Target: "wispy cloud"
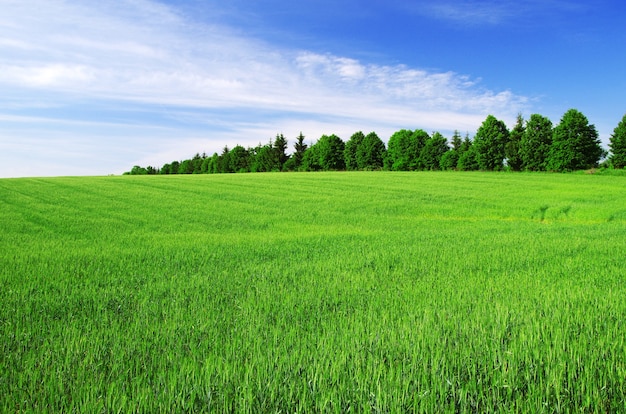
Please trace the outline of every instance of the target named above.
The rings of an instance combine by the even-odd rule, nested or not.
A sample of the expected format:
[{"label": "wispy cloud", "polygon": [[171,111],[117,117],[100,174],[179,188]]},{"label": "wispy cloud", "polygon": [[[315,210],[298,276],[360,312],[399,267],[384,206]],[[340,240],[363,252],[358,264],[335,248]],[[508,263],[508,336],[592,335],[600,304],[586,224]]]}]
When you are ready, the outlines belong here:
[{"label": "wispy cloud", "polygon": [[582,11],[587,6],[564,0],[520,0],[512,2],[493,0],[441,0],[436,2],[399,2],[395,5],[416,14],[442,20],[446,20],[466,26],[493,25],[509,24],[514,21],[522,21],[526,25],[533,25],[532,15],[543,13],[556,14],[566,12]]},{"label": "wispy cloud", "polygon": [[[254,145],[280,131],[295,135],[301,130],[312,139],[323,133],[344,131],[348,128],[377,130],[381,135],[399,128],[424,128],[428,130],[474,130],[489,112],[510,119],[528,103],[528,99],[508,91],[492,91],[482,86],[480,80],[451,72],[435,72],[399,65],[384,65],[305,50],[288,50],[239,34],[233,29],[210,22],[203,24],[186,19],[178,10],[150,0],[93,1],[76,3],[59,0],[4,1],[0,23],[0,86],[4,90],[0,116],[12,126],[0,132],[0,140],[27,138],[44,149],[63,133],[58,123],[65,123],[65,134],[92,144],[82,146],[87,158],[98,159],[96,151],[107,154],[107,161],[114,160],[119,141],[107,146],[110,132],[124,137],[125,147],[115,165],[94,165],[94,173],[117,172],[135,161],[152,159],[154,164],[171,160],[173,147],[184,150],[204,142],[197,150],[217,151],[227,142]],[[77,107],[116,107],[115,112],[76,115]],[[15,175],[15,166],[0,166],[0,176]],[[54,134],[29,122],[35,119],[37,125],[51,123]],[[80,122],[99,124],[92,131]],[[132,120],[133,113],[142,113],[141,119]]]}]

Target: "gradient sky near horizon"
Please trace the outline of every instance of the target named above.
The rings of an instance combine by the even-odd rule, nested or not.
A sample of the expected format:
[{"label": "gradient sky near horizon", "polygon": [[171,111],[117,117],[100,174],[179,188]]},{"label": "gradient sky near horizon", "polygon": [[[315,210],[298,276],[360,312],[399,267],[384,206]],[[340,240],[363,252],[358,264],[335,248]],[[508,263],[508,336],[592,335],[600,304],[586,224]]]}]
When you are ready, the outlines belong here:
[{"label": "gradient sky near horizon", "polygon": [[386,142],[393,132],[402,128],[441,132],[449,138],[454,130],[472,136],[489,113],[513,126],[517,113],[528,119],[531,113],[546,115],[555,125],[569,108],[579,109],[597,128],[606,149],[611,134],[626,112],[626,3],[619,1],[520,0],[516,1],[476,0],[297,0],[0,0],[0,177],[121,174],[136,165],[159,167],[168,162],[190,158],[196,153],[220,152],[224,146],[265,144],[278,133],[285,134],[291,148],[300,131],[311,144],[323,134],[336,133],[346,142],[355,131],[376,132]]}]

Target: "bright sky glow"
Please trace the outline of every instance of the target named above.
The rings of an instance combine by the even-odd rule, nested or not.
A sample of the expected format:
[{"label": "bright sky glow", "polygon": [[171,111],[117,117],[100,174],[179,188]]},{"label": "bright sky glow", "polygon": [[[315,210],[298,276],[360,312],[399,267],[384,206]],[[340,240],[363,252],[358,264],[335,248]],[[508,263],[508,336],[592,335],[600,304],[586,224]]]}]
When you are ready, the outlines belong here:
[{"label": "bright sky glow", "polygon": [[402,0],[256,0],[82,0],[0,0],[0,177],[121,174],[136,165],[161,167],[166,162],[191,158],[196,152],[219,153],[224,146],[265,144],[279,132],[288,137],[290,149],[301,130],[310,144],[324,134],[335,133],[346,141],[355,131],[376,132],[385,142],[394,131],[402,128],[441,132],[449,138],[455,129],[472,136],[489,113],[513,126],[516,114],[541,113],[557,124],[568,108],[577,108],[595,124],[606,148],[611,133],[626,111],[626,53],[625,6],[619,1],[519,0],[515,2],[467,0],[410,1]]}]

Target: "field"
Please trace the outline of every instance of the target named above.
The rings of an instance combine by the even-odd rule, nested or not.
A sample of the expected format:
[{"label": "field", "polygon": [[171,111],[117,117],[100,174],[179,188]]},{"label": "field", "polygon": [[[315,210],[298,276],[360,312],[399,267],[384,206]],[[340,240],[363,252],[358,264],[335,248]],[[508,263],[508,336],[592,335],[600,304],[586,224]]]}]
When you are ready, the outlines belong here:
[{"label": "field", "polygon": [[288,173],[184,176],[130,176],[0,180],[0,410],[4,412],[332,412],[625,412],[626,404],[626,177],[577,174],[439,173]]}]

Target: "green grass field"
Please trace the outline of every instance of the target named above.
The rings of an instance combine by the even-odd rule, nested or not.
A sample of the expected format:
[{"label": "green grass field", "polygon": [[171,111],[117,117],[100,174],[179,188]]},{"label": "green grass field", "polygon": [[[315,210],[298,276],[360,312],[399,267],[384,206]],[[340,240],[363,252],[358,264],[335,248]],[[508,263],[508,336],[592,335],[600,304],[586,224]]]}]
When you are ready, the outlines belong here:
[{"label": "green grass field", "polygon": [[626,404],[626,177],[577,174],[415,173],[362,172],[177,176],[142,176],[0,180],[0,409],[4,412],[390,412],[625,412]]}]

